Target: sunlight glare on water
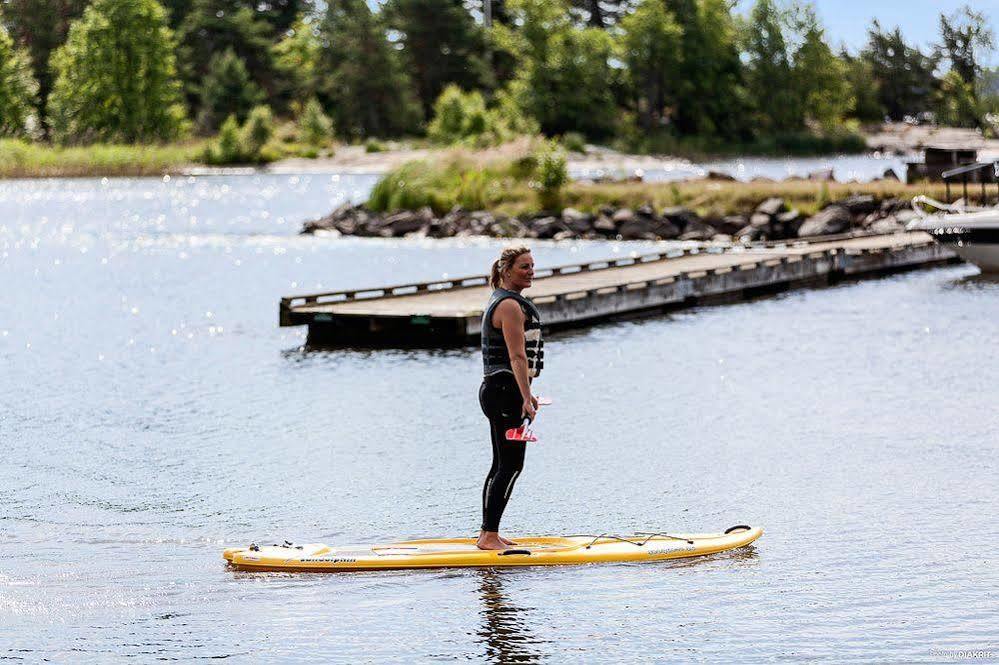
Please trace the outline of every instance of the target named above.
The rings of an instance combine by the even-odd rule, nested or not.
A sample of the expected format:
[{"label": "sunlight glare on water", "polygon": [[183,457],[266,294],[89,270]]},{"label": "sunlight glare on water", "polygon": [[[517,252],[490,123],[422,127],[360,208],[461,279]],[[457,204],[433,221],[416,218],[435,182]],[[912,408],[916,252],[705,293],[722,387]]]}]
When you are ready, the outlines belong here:
[{"label": "sunlight glare on water", "polygon": [[[932,651],[997,647],[996,501],[999,361],[999,283],[963,265],[551,335],[538,391],[551,396],[503,523],[509,535],[645,530],[716,531],[738,523],[760,524],[767,532],[754,547],[696,560],[669,563],[486,571],[469,570],[311,575],[254,574],[226,571],[220,556],[223,546],[282,541],[350,543],[474,534],[478,526],[481,483],[489,464],[487,430],[476,399],[482,363],[475,348],[428,350],[306,350],[303,329],[277,327],[277,301],[289,294],[484,273],[502,243],[486,239],[392,240],[297,236],[300,222],[365,197],[375,177],[310,175],[0,181],[0,441],[0,658],[103,663],[110,658],[384,662],[462,659],[479,662],[762,661],[931,661]],[[656,243],[534,242],[538,266],[654,250]]]}]

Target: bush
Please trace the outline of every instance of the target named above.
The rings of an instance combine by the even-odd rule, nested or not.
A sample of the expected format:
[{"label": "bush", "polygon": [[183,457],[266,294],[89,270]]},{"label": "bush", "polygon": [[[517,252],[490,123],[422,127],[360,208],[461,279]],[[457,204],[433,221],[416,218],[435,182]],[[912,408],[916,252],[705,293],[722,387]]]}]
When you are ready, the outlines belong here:
[{"label": "bush", "polygon": [[522,133],[537,133],[537,124],[524,119],[515,108],[512,97],[506,92],[497,96],[498,105],[491,109],[487,108],[484,98],[478,91],[465,92],[455,85],[449,85],[440,95],[434,105],[434,116],[428,127],[428,135],[435,142],[447,145],[465,145],[473,147],[485,147],[505,142]]},{"label": "bush", "polygon": [[544,210],[556,210],[561,209],[562,195],[562,189],[568,181],[567,163],[564,152],[555,140],[548,140],[543,142],[538,150],[537,159],[537,178],[539,193],[539,202]]},{"label": "bush", "polygon": [[328,145],[333,136],[333,125],[331,119],[326,115],[317,99],[313,96],[305,104],[299,117],[298,122],[302,140],[311,147],[322,147]]},{"label": "bush", "polygon": [[244,120],[252,108],[264,99],[264,93],[252,79],[243,60],[236,55],[231,47],[222,52],[214,54],[208,64],[208,71],[198,90],[201,102],[201,110],[198,117],[198,125],[204,131],[212,131],[220,127],[220,123],[231,114],[235,114],[238,120]]},{"label": "bush", "polygon": [[562,136],[561,142],[564,149],[570,152],[586,153],[586,141],[584,136],[577,132],[568,132]]},{"label": "bush", "polygon": [[264,147],[274,134],[274,126],[273,115],[269,106],[263,105],[252,109],[241,131],[241,139],[243,154],[251,161],[256,161]]},{"label": "bush", "polygon": [[375,138],[369,138],[365,143],[365,153],[378,153],[383,152],[387,150],[387,145]]}]

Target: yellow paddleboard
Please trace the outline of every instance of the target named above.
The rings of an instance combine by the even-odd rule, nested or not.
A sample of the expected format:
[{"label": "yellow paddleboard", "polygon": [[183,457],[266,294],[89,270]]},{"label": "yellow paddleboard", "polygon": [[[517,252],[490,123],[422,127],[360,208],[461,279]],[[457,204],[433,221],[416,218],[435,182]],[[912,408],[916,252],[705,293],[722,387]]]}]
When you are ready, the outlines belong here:
[{"label": "yellow paddleboard", "polygon": [[719,533],[686,534],[642,533],[626,536],[608,535],[515,538],[517,545],[502,551],[487,551],[476,548],[474,539],[437,539],[415,540],[379,545],[333,547],[322,544],[292,545],[265,545],[226,549],[222,554],[232,568],[248,571],[328,572],[422,568],[533,566],[620,562],[647,562],[706,555],[745,546],[757,540],[763,533],[762,528],[740,525]]}]

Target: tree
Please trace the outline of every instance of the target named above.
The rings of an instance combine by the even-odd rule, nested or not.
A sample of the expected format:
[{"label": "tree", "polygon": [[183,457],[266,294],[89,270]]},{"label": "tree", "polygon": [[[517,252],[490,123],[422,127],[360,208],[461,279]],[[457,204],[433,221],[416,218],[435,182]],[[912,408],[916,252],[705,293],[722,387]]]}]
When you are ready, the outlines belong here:
[{"label": "tree", "polygon": [[517,73],[510,87],[521,109],[539,122],[543,131],[549,134],[562,134],[566,132],[581,132],[593,137],[607,136],[612,130],[616,119],[616,110],[612,90],[615,74],[609,63],[613,53],[613,40],[605,31],[593,28],[580,29],[573,25],[566,0],[510,0],[507,6],[513,17],[512,26],[496,26],[494,32],[498,45],[518,59]]},{"label": "tree", "polygon": [[13,41],[7,33],[4,27],[0,25],[0,136],[17,136],[25,133],[28,128],[29,120],[33,117],[35,110],[34,106],[39,85],[33,78],[28,54],[24,50],[16,48]]},{"label": "tree", "polygon": [[320,69],[322,44],[321,39],[322,34],[317,23],[312,16],[302,16],[285,34],[283,38],[272,47],[272,52],[275,68],[278,74],[277,93],[289,100],[299,101],[314,98],[319,91],[321,78]]},{"label": "tree", "polygon": [[956,69],[952,69],[941,80],[939,89],[934,93],[934,109],[938,122],[944,125],[963,127],[976,127],[982,125],[984,110],[980,104],[973,84],[966,82]]},{"label": "tree", "polygon": [[796,93],[791,64],[783,29],[784,19],[773,0],[758,0],[751,12],[747,31],[746,48],[748,59],[748,86],[760,127],[767,133],[795,131],[802,127],[803,116],[799,97]]},{"label": "tree", "polygon": [[244,121],[252,108],[262,102],[264,96],[261,90],[251,79],[243,62],[230,47],[223,52],[214,55],[210,61],[208,71],[200,87],[200,110],[198,116],[198,126],[205,131],[215,131],[229,115],[235,115],[240,122]]},{"label": "tree", "polygon": [[681,29],[661,0],[643,0],[633,12],[621,21],[622,34],[620,39],[621,57],[626,66],[632,95],[640,101],[639,106],[644,127],[650,131],[668,120],[667,106],[675,103],[680,76],[680,47]]},{"label": "tree", "polygon": [[173,36],[168,27],[165,10],[154,0],[96,0],[72,26],[66,43],[53,54],[52,65],[55,80],[49,104],[53,131],[60,140],[109,140],[130,142],[174,138],[184,129],[185,115],[181,101],[180,86],[176,79]]},{"label": "tree", "polygon": [[402,54],[413,80],[425,114],[429,114],[436,99],[449,83],[468,89],[492,86],[492,76],[486,64],[485,40],[482,31],[476,24],[461,0],[388,0],[382,10],[387,27],[398,32],[398,42],[402,47]]},{"label": "tree", "polygon": [[884,31],[876,19],[869,30],[869,42],[860,55],[870,65],[872,74],[878,85],[879,100],[887,115],[893,120],[902,120],[907,115],[915,114],[928,108],[935,85],[934,71],[937,65],[938,58],[925,55],[918,49],[907,45],[898,26],[891,32]]},{"label": "tree", "polygon": [[[966,84],[974,85],[982,71],[981,64],[982,58],[995,48],[995,37],[986,17],[983,13],[973,11],[968,5],[949,16],[940,14],[941,40],[940,51],[950,62],[952,68]],[[974,87],[971,92],[975,94]]]},{"label": "tree", "polygon": [[82,14],[89,0],[0,0],[4,9],[0,16],[15,44],[27,50],[38,86],[37,103],[39,119],[44,133],[48,130],[47,100],[52,88],[53,78],[49,65],[52,52],[65,42],[71,22]]},{"label": "tree", "polygon": [[245,64],[251,78],[270,95],[274,90],[275,73],[271,47],[277,33],[274,26],[266,20],[266,16],[256,11],[256,5],[248,5],[242,0],[192,0],[191,8],[182,22],[178,32],[181,69],[189,102],[196,110],[199,103],[201,82],[208,74],[210,64],[214,55],[232,49]]},{"label": "tree", "polygon": [[673,123],[679,134],[717,135],[723,138],[743,138],[748,130],[746,107],[746,92],[743,86],[743,66],[740,60],[739,32],[731,13],[727,0],[672,0],[668,5],[682,33],[679,40],[680,58]]},{"label": "tree", "polygon": [[342,132],[354,137],[396,135],[417,129],[422,113],[413,91],[412,83],[401,64],[399,53],[393,49],[387,40],[384,26],[364,0],[330,0],[321,27],[323,45],[321,66],[324,76],[321,93],[327,107],[333,110],[336,127]]},{"label": "tree", "polygon": [[617,23],[628,14],[632,4],[631,0],[572,0],[572,7],[575,13],[587,26],[602,29],[607,28]]},{"label": "tree", "polygon": [[831,50],[824,40],[824,34],[812,6],[802,6],[799,10],[796,20],[796,29],[801,36],[800,45],[795,52],[793,66],[794,87],[801,100],[803,113],[805,117],[820,124],[826,131],[839,127],[853,107],[855,101],[847,77],[847,67]]},{"label": "tree", "polygon": [[854,97],[854,106],[850,114],[854,118],[862,122],[879,122],[883,120],[885,111],[880,102],[879,95],[879,83],[874,76],[871,64],[863,58],[853,56],[844,48],[839,55],[845,67],[846,82]]}]

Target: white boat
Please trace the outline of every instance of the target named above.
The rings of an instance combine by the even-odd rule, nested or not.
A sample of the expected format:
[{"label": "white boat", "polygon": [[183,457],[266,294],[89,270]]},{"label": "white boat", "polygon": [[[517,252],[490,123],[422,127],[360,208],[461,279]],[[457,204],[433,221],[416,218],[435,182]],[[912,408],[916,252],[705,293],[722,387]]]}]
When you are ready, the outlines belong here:
[{"label": "white boat", "polygon": [[913,209],[924,214],[920,204],[930,206],[942,212],[927,215],[908,223],[907,230],[922,231],[930,234],[935,240],[951,249],[964,260],[976,265],[985,273],[999,273],[999,207],[983,209],[971,209],[958,205],[948,205],[920,195],[913,200]]}]

